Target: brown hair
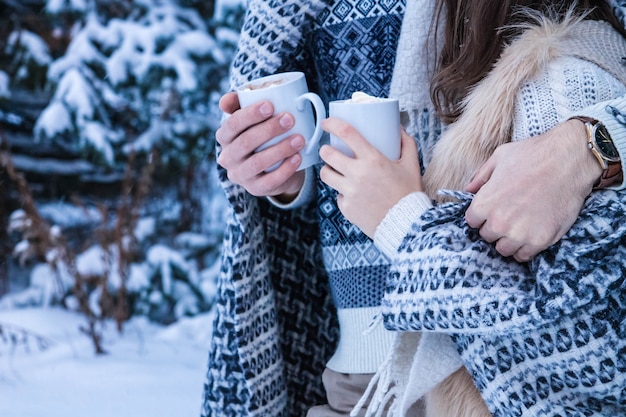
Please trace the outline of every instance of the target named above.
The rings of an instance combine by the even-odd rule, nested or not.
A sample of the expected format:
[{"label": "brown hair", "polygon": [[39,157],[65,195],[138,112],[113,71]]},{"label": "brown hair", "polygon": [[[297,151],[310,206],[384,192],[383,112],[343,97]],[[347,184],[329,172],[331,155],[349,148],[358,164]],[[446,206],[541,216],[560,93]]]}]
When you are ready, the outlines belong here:
[{"label": "brown hair", "polygon": [[529,23],[530,18],[528,13],[519,13],[523,9],[530,9],[556,17],[563,16],[573,5],[576,14],[587,14],[586,19],[604,20],[610,23],[626,37],[626,32],[612,12],[606,1],[600,0],[539,1],[523,0],[438,0],[433,33],[438,33],[438,27],[444,24],[443,37],[443,46],[437,57],[437,65],[430,89],[431,97],[439,117],[445,122],[453,122],[460,116],[460,104],[472,86],[484,78],[500,55],[504,46],[521,32],[519,24]]}]

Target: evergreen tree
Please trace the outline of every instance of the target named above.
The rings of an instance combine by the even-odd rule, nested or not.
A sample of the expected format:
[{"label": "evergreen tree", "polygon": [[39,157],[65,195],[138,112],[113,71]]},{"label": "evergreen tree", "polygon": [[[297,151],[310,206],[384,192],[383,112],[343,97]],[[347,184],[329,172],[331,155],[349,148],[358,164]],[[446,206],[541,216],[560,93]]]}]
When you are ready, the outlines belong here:
[{"label": "evergreen tree", "polygon": [[229,38],[219,40],[209,32],[210,27],[220,22],[206,21],[194,7],[203,2],[187,1],[188,6],[182,6],[173,0],[111,1],[97,1],[93,2],[48,0],[48,11],[57,14],[73,12],[82,7],[83,17],[80,28],[75,34],[65,55],[51,64],[47,78],[55,87],[54,97],[36,122],[35,133],[39,140],[56,142],[69,149],[79,150],[91,161],[113,167],[125,161],[129,152],[147,153],[156,148],[168,172],[176,172],[206,157],[213,149],[212,134],[219,122],[212,107],[222,90],[222,84],[234,45],[229,44]]},{"label": "evergreen tree", "polygon": [[[46,76],[40,88],[49,88],[52,94],[50,101],[36,120],[33,132],[40,144],[49,144],[100,165],[123,178],[122,191],[112,210],[99,204],[99,215],[84,215],[94,232],[89,241],[72,246],[66,236],[68,214],[74,210],[86,213],[85,207],[71,207],[67,201],[46,214],[46,203],[34,201],[28,193],[25,180],[14,171],[12,180],[20,182],[23,195],[33,202],[27,212],[17,211],[12,214],[10,231],[22,235],[14,253],[41,262],[33,271],[31,287],[21,295],[1,300],[6,304],[25,305],[57,302],[82,311],[89,317],[92,338],[98,339],[97,320],[112,316],[123,319],[132,314],[146,315],[155,320],[167,322],[206,310],[211,307],[223,228],[223,195],[216,185],[214,134],[222,118],[217,103],[227,85],[226,76],[235,48],[244,9],[243,0],[218,2],[194,0],[47,0],[45,10],[48,16],[71,41],[60,53],[43,34],[26,35],[22,29],[14,27],[12,51],[23,51],[10,72],[0,66],[0,94],[9,97],[13,88],[35,88],[20,84],[17,67],[28,72],[35,61]],[[160,188],[157,195],[148,195],[145,186],[154,185],[155,178]],[[48,60],[33,58],[42,56],[46,44]],[[52,285],[49,277],[56,274],[57,283]],[[139,174],[150,167],[149,175]]]}]

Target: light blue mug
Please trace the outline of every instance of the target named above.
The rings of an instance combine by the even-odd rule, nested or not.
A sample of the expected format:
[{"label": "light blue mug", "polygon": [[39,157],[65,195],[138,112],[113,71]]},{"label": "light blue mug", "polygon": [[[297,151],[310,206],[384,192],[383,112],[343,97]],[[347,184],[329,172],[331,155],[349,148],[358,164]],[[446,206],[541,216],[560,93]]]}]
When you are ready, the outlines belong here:
[{"label": "light blue mug", "polygon": [[[329,116],[345,121],[351,125],[375,147],[388,158],[392,160],[399,160],[401,149],[401,138],[400,133],[401,129],[399,103],[398,99],[382,98],[374,98],[370,101],[339,100],[330,102],[329,111]],[[330,145],[338,149],[347,155],[353,157],[354,153],[342,140],[330,134]]]},{"label": "light blue mug", "polygon": [[[274,114],[285,112],[291,113],[295,120],[294,127],[282,135],[273,138],[258,148],[257,152],[262,150],[279,142],[283,139],[294,134],[301,134],[306,142],[305,148],[301,151],[302,161],[298,169],[299,171],[320,162],[319,155],[320,140],[323,134],[321,122],[326,116],[325,107],[321,99],[317,94],[309,92],[305,76],[303,72],[280,73],[256,79],[245,84],[236,90],[242,108],[262,100],[271,101],[274,107]],[[266,170],[270,171],[278,167],[280,163]]]}]

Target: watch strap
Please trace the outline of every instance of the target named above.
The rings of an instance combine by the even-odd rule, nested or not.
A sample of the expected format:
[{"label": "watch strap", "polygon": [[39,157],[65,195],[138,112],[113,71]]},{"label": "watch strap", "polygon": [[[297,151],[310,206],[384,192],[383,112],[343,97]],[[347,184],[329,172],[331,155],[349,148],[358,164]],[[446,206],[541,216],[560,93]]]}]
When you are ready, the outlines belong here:
[{"label": "watch strap", "polygon": [[603,173],[594,188],[599,189],[603,189],[619,183],[623,182],[623,172],[621,162],[616,163],[609,163],[607,169],[603,171]]},{"label": "watch strap", "polygon": [[[603,189],[623,181],[623,173],[621,161],[615,162],[605,161],[601,160],[601,157],[596,148],[594,153],[603,169],[602,174],[594,186],[594,189]],[[588,145],[593,152],[595,150],[591,147],[595,147],[595,140],[592,136],[594,130],[593,127],[601,122],[596,119],[584,116],[575,116],[570,119],[577,119],[584,123],[586,128]]]}]

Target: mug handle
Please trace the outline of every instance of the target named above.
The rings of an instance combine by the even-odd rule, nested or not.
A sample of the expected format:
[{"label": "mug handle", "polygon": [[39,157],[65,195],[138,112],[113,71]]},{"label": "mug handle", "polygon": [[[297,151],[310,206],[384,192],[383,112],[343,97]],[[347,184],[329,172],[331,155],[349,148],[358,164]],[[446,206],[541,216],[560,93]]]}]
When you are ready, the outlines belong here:
[{"label": "mug handle", "polygon": [[325,107],[320,97],[314,93],[309,92],[299,96],[296,101],[296,106],[298,111],[304,111],[304,101],[307,100],[311,102],[315,110],[315,115],[316,123],[314,132],[312,136],[309,140],[303,152],[308,153],[312,151],[314,146],[318,144],[322,136],[323,132],[321,125],[322,120],[327,117]]}]

